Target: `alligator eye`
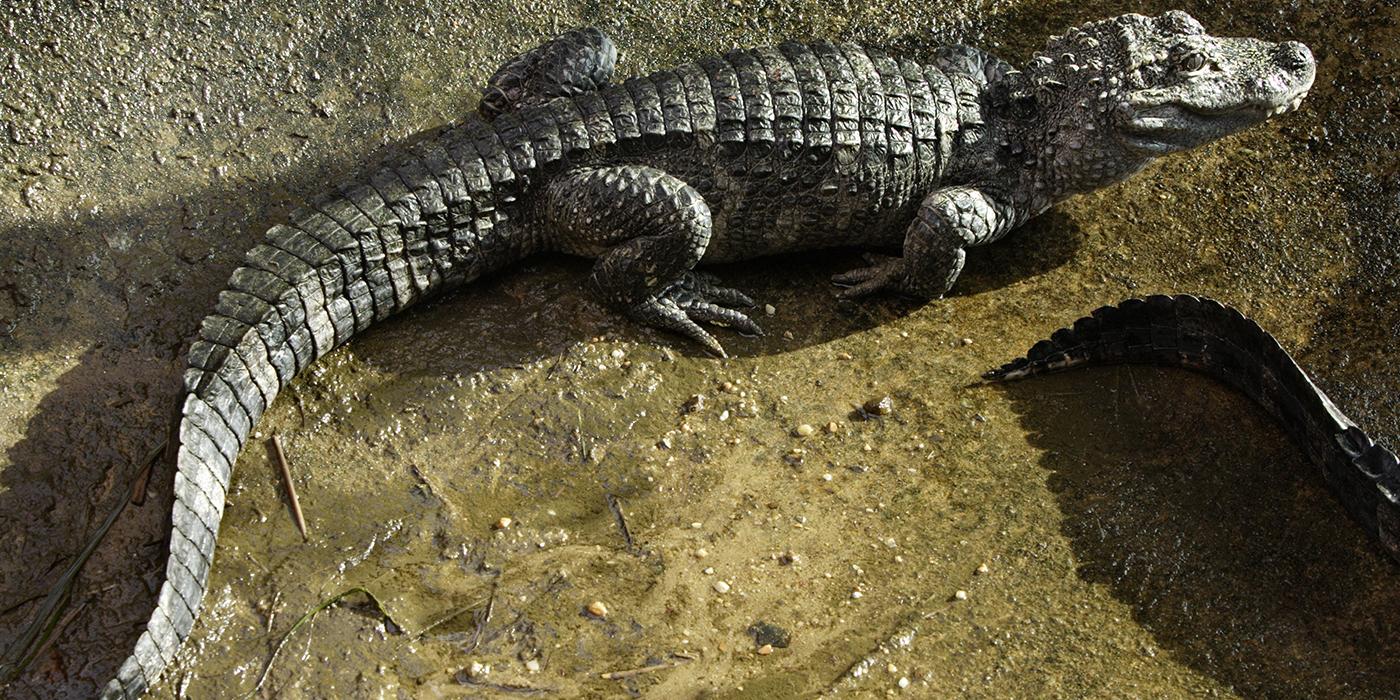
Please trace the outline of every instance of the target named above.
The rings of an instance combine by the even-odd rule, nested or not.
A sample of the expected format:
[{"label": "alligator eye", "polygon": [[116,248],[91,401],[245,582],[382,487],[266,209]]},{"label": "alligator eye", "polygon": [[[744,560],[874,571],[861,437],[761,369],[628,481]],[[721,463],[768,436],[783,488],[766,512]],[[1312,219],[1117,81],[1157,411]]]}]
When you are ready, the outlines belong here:
[{"label": "alligator eye", "polygon": [[1186,55],[1180,59],[1178,65],[1183,72],[1190,73],[1194,73],[1203,69],[1207,62],[1205,56],[1197,51]]}]

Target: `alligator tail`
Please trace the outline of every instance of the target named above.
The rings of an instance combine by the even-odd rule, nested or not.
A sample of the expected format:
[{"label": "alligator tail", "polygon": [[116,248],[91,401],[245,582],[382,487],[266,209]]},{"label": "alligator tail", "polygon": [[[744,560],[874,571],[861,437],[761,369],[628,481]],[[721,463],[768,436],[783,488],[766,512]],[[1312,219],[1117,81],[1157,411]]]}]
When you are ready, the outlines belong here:
[{"label": "alligator tail", "polygon": [[[421,300],[505,265],[512,257],[502,216],[489,203],[493,193],[468,193],[457,166],[446,153],[458,145],[437,143],[421,146],[399,166],[381,169],[364,184],[351,186],[293,214],[288,223],[274,226],[236,269],[189,350],[180,420],[168,562],[155,608],[134,650],[102,692],[104,698],[137,698],[156,681],[190,633],[204,597],[233,466],[257,422],[279,393],[301,370],[363,329]],[[456,150],[461,158],[475,158],[475,150]]]},{"label": "alligator tail", "polygon": [[1395,453],[1378,444],[1335,406],[1270,334],[1235,309],[1205,297],[1157,295],[1100,308],[1033,346],[1025,356],[982,375],[992,381],[1014,380],[1088,365],[1143,364],[1180,367],[1208,375],[1247,395],[1267,411],[1298,440],[1351,517],[1376,538],[1393,558],[1400,562],[1400,464]]}]

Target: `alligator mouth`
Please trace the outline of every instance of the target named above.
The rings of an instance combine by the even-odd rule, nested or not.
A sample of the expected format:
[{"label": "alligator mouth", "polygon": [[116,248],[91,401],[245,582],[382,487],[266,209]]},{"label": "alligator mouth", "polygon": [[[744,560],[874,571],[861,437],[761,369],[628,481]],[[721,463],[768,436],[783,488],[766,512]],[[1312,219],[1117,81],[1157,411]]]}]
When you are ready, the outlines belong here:
[{"label": "alligator mouth", "polygon": [[1308,93],[1306,89],[1273,104],[1254,104],[1218,109],[1205,109],[1178,102],[1156,105],[1134,110],[1120,124],[1121,135],[1130,146],[1149,153],[1160,154],[1186,150],[1297,109]]}]

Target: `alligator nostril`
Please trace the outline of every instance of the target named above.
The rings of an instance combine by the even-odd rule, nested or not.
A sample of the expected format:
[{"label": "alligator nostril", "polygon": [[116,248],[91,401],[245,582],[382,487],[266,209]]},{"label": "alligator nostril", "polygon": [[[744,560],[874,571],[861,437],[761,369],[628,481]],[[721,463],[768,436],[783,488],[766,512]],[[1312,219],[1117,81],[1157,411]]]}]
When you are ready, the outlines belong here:
[{"label": "alligator nostril", "polygon": [[1279,45],[1275,52],[1276,60],[1281,67],[1291,71],[1301,71],[1310,68],[1314,65],[1314,60],[1310,51],[1304,44],[1297,42],[1286,42]]}]

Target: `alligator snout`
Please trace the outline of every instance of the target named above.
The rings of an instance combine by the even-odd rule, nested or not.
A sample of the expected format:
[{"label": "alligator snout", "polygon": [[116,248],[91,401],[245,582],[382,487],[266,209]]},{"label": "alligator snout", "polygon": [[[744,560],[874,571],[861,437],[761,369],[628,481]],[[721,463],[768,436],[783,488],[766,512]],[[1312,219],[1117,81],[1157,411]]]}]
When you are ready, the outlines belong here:
[{"label": "alligator snout", "polygon": [[1275,50],[1275,62],[1283,69],[1296,73],[1308,73],[1315,69],[1315,61],[1313,55],[1306,45],[1295,41],[1287,41],[1279,44]]}]

